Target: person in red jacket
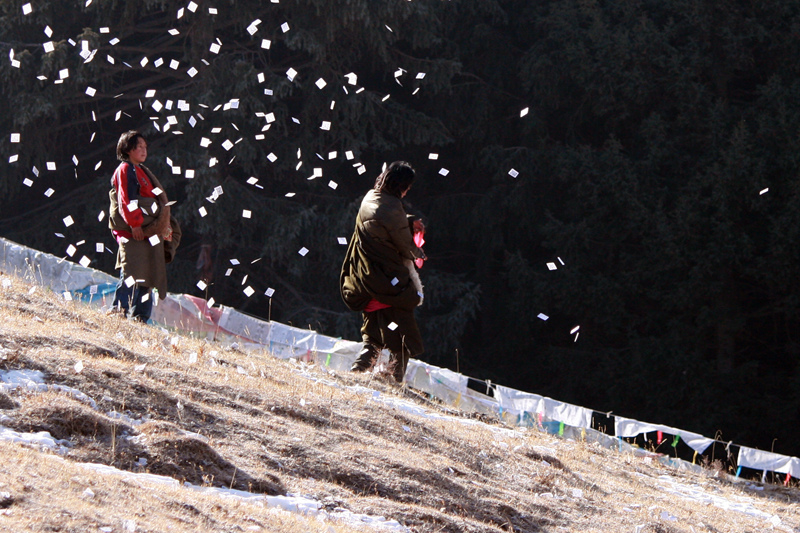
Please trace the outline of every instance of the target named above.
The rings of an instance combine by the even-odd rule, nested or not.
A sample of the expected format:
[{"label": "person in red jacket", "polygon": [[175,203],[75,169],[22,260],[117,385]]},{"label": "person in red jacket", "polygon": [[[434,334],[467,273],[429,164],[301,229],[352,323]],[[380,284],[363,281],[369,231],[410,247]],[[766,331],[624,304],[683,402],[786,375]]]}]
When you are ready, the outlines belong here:
[{"label": "person in red jacket", "polygon": [[138,131],[129,131],[121,135],[117,145],[117,158],[122,162],[114,172],[111,182],[111,203],[109,226],[119,245],[116,268],[120,269],[120,277],[112,306],[127,316],[128,311],[135,320],[147,322],[151,315],[154,296],[151,289],[155,287],[162,298],[166,295],[166,265],[163,240],[169,238],[169,208],[166,201],[166,196],[153,174],[143,164],[147,157],[147,142]]}]

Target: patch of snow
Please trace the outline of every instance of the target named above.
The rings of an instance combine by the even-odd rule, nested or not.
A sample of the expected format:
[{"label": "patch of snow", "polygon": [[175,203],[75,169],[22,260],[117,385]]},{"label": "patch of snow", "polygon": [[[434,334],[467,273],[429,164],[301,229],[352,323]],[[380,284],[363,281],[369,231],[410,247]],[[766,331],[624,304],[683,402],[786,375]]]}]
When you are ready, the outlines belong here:
[{"label": "patch of snow", "polygon": [[41,449],[50,449],[60,453],[65,453],[69,442],[65,440],[59,440],[52,437],[49,432],[44,431],[35,433],[18,432],[0,425],[0,442],[9,442],[22,444],[32,446]]},{"label": "patch of snow", "polygon": [[[713,505],[721,509],[728,511],[735,511],[753,517],[763,519],[775,525],[780,524],[780,518],[774,515],[760,510],[755,507],[753,499],[746,497],[740,497],[738,502],[708,492],[698,485],[682,483],[670,476],[666,475],[661,475],[657,480],[661,483],[660,488],[668,493],[688,500],[692,500],[707,505]],[[774,523],[777,518],[777,524]]]},{"label": "patch of snow", "polygon": [[45,383],[44,375],[41,371],[24,369],[20,370],[0,371],[0,390],[9,392],[19,389],[30,392],[45,392],[50,391],[63,392],[73,396],[77,400],[87,404],[96,410],[96,403],[91,397],[76,389],[62,385]]}]

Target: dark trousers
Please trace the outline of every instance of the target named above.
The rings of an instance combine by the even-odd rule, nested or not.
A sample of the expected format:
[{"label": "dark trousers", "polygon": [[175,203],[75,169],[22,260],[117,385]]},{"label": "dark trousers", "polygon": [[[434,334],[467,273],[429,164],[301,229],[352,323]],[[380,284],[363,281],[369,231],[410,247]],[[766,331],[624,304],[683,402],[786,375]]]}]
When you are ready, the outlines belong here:
[{"label": "dark trousers", "polygon": [[387,348],[391,354],[390,361],[393,367],[393,374],[397,382],[403,381],[409,358],[421,354],[423,350],[422,339],[415,320],[413,311],[390,307],[367,313],[362,313],[363,323],[361,331],[365,347],[354,365],[360,369],[369,369],[382,348]]},{"label": "dark trousers", "polygon": [[[137,283],[130,287],[125,282],[127,275],[121,269],[120,274],[120,278],[117,284],[114,300],[112,305],[124,311],[126,316],[130,315],[134,319],[142,322],[147,323],[151,316],[153,303],[151,291],[149,287],[142,286]],[[148,296],[143,301],[146,294]]]}]

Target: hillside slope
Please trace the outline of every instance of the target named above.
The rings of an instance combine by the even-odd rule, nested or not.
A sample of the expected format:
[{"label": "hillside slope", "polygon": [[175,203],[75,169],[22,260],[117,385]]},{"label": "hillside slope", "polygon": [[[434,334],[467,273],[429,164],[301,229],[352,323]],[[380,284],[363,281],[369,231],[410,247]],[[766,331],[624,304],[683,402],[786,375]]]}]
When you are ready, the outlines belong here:
[{"label": "hillside slope", "polygon": [[[0,471],[0,531],[339,531],[387,529],[427,532],[563,531],[688,532],[800,531],[800,494],[795,488],[739,482],[711,469],[701,476],[663,467],[650,457],[621,454],[590,444],[561,439],[530,429],[514,429],[462,415],[373,376],[334,374],[294,361],[277,360],[264,353],[242,352],[104,315],[88,307],[64,301],[46,289],[0,275],[0,382]],[[278,510],[275,503],[284,495],[300,495],[323,521]],[[60,442],[48,449],[15,443],[24,433],[44,432]],[[85,463],[115,466],[113,473]],[[168,476],[180,483],[164,484],[164,477]]]}]

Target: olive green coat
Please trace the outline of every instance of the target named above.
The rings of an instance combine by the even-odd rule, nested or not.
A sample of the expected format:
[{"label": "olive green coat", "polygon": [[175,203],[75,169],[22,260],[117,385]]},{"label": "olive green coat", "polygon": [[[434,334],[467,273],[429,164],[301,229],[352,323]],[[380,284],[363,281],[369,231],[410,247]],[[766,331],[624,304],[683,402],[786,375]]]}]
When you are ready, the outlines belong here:
[{"label": "olive green coat", "polygon": [[[143,287],[156,288],[161,298],[165,297],[167,293],[166,263],[173,258],[181,236],[180,228],[170,213],[166,193],[162,192],[157,198],[139,198],[139,206],[143,209],[144,221],[142,228],[146,239],[139,241],[130,238],[125,242],[120,241],[116,261],[116,268],[122,270],[127,276],[131,276]],[[126,223],[119,212],[117,191],[112,187],[109,193],[110,204],[109,215],[109,228],[113,230],[132,232],[132,228]],[[141,165],[154,187],[163,188],[157,179],[149,169]],[[163,237],[172,226],[172,241],[165,244]],[[158,243],[153,245],[149,239],[158,234]]]}]

